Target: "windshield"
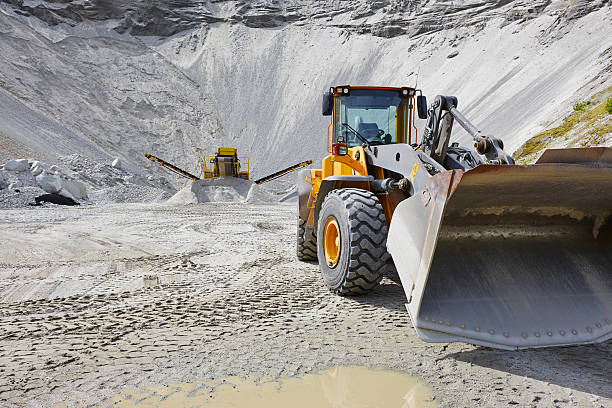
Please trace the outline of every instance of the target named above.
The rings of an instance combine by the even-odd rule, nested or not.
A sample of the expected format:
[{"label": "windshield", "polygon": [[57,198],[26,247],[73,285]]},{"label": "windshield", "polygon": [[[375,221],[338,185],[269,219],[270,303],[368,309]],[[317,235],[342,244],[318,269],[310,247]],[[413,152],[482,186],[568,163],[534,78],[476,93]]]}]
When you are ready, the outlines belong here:
[{"label": "windshield", "polygon": [[350,148],[365,143],[355,133],[359,134],[371,144],[386,144],[402,142],[403,136],[402,126],[403,122],[404,104],[405,99],[401,98],[399,91],[389,90],[378,90],[352,89],[349,96],[336,96],[336,124],[335,135],[343,135]]}]

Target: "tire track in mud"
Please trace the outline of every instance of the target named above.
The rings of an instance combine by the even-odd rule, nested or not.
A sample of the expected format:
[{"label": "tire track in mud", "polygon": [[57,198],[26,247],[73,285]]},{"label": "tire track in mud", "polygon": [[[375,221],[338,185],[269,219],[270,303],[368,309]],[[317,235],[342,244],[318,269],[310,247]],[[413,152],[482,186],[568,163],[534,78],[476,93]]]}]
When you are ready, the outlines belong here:
[{"label": "tire track in mud", "polygon": [[[321,296],[312,296],[312,287],[321,286],[317,276],[304,276],[296,281],[295,277],[289,279],[286,272],[279,272],[272,275],[260,272],[275,268],[281,271],[289,269],[285,266],[293,261],[280,258],[253,261],[246,263],[239,268],[235,277],[219,280],[206,287],[205,282],[179,282],[159,285],[134,291],[22,302],[3,305],[0,317],[0,340],[22,340],[32,336],[32,330],[40,336],[47,335],[53,336],[79,334],[79,330],[70,324],[70,320],[78,318],[82,332],[87,334],[94,328],[99,332],[113,332],[117,330],[117,322],[126,321],[125,327],[138,330],[167,326],[172,317],[180,319],[173,323],[178,327],[186,325],[216,325],[220,323],[246,319],[256,319],[286,312],[291,310],[308,308],[320,301]],[[182,256],[182,266],[172,265],[167,269],[185,274],[190,266],[189,256]],[[248,273],[250,278],[245,281],[243,273]],[[22,328],[26,321],[28,330]]]},{"label": "tire track in mud", "polygon": [[[164,256],[148,256],[115,260],[126,264],[124,270],[130,270],[134,265],[146,264],[156,271],[156,278],[168,274],[181,274],[182,280],[166,284],[155,281],[154,285],[134,291],[38,300],[3,304],[0,315],[0,365],[13,368],[12,374],[0,382],[0,400],[4,397],[3,388],[30,390],[28,377],[33,372],[56,371],[69,365],[79,367],[76,371],[82,371],[82,366],[92,365],[96,366],[111,361],[115,363],[123,358],[107,360],[104,356],[129,354],[124,361],[148,360],[155,350],[164,349],[163,353],[178,351],[177,344],[187,345],[191,343],[176,343],[171,335],[167,341],[143,337],[143,333],[206,327],[207,331],[217,334],[211,339],[217,340],[236,331],[227,327],[237,322],[247,327],[288,312],[310,309],[321,297],[313,297],[311,286],[320,286],[316,274],[304,274],[300,280],[290,279],[294,261],[285,257],[273,256],[243,263],[234,271],[217,271],[205,264],[199,264],[191,260],[212,254],[204,251]],[[117,350],[113,346],[128,336],[139,334],[139,345]],[[4,344],[35,344],[31,349],[24,348],[11,356],[3,352]],[[48,347],[40,348],[39,344],[54,344],[63,352],[50,360]],[[50,388],[62,386],[56,381],[57,385],[47,384]],[[142,347],[147,341],[151,342],[148,349]],[[58,345],[66,343],[70,346],[63,349]],[[291,283],[296,290],[287,290]]]},{"label": "tire track in mud", "polygon": [[[35,259],[16,265],[0,265],[0,288],[7,284],[5,278],[36,281],[36,273],[46,268],[73,272],[41,279],[56,282],[87,277],[97,284],[72,296],[0,303],[0,406],[37,407],[63,403],[73,406],[97,405],[126,388],[141,388],[154,384],[167,384],[253,373],[269,377],[301,375],[336,365],[359,365],[383,367],[421,376],[434,387],[434,394],[442,406],[471,406],[480,407],[512,405],[541,407],[606,406],[612,403],[612,387],[603,375],[611,362],[611,343],[591,347],[521,352],[496,351],[462,344],[429,344],[416,338],[404,305],[406,298],[396,275],[385,276],[381,286],[365,297],[334,297],[322,284],[317,265],[295,261],[295,213],[293,207],[205,206],[189,208],[152,206],[102,209],[94,216],[112,219],[118,210],[130,215],[122,218],[150,233],[148,244],[159,243],[167,253],[129,257],[111,248],[106,262],[75,260]],[[125,282],[138,281],[140,286],[123,290]],[[27,267],[33,274],[19,277],[18,269]],[[572,379],[578,369],[583,378]]]}]

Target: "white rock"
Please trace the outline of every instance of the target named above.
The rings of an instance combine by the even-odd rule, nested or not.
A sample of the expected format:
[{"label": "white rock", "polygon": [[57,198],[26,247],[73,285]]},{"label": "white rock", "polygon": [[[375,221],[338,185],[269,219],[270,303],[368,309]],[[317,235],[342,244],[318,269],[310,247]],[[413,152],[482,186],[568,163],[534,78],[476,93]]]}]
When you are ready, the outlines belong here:
[{"label": "white rock", "polygon": [[78,181],[74,180],[69,180],[61,177],[61,189],[58,194],[60,194],[76,200],[82,200],[88,198],[86,186],[82,183]]},{"label": "white rock", "polygon": [[111,166],[114,168],[121,169],[121,162],[119,158],[115,158],[112,163]]},{"label": "white rock", "polygon": [[59,191],[58,194],[71,199],[75,201],[78,200],[68,191],[63,189]]},{"label": "white rock", "polygon": [[8,187],[9,190],[12,190],[17,189],[23,187],[23,183],[22,185],[21,181],[18,181],[11,183]]},{"label": "white rock", "polygon": [[58,174],[62,172],[61,171],[59,167],[55,165],[52,165],[48,170],[54,174]]},{"label": "white rock", "polygon": [[46,164],[40,161],[36,160],[35,160],[30,163],[30,168],[32,168],[36,166],[39,166],[46,170],[49,167]]},{"label": "white rock", "polygon": [[29,169],[29,165],[27,159],[19,159],[17,160],[11,160],[7,162],[4,166],[4,169],[9,171],[20,172],[25,171]]},{"label": "white rock", "polygon": [[36,180],[41,189],[42,189],[48,193],[56,193],[61,190],[62,186],[61,180],[59,176],[48,172],[49,171],[44,171],[36,177]]},{"label": "white rock", "polygon": [[42,173],[44,170],[48,170],[48,168],[46,164],[39,161],[35,161],[31,164],[31,168],[30,169],[33,177],[34,176],[35,177]]}]

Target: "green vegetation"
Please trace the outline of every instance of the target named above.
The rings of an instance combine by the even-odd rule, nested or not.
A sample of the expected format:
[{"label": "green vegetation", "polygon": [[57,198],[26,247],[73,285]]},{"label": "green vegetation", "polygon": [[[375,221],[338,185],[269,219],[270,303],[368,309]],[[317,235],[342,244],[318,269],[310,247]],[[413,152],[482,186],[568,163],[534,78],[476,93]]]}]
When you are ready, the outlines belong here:
[{"label": "green vegetation", "polygon": [[588,106],[592,104],[592,102],[590,101],[582,101],[584,102],[580,102],[574,105],[573,109],[575,110],[573,111],[585,111]]},{"label": "green vegetation", "polygon": [[604,135],[612,133],[612,122],[607,122],[593,128],[589,130],[588,135],[585,139],[580,142],[580,146],[584,147],[588,147],[602,143],[604,140]]},{"label": "green vegetation", "polygon": [[[612,97],[609,97],[589,111],[588,106],[593,105],[598,102],[588,101],[582,102],[574,105],[574,113],[564,119],[561,125],[541,132],[525,142],[514,154],[515,160],[520,163],[524,163],[528,161],[531,156],[538,153],[544,149],[553,141],[562,138],[568,139],[567,134],[573,129],[578,126],[587,130],[587,137],[583,139],[582,135],[573,141],[573,143],[579,143],[581,146],[586,147],[603,142],[604,136],[612,131],[612,123],[608,122],[601,124],[596,123],[606,115],[612,113]],[[612,90],[610,87],[608,91]]]},{"label": "green vegetation", "polygon": [[584,114],[580,111],[578,111],[566,118],[560,126],[538,133],[538,134],[525,142],[514,154],[516,160],[525,158],[544,149],[549,144],[552,139],[557,139],[566,135],[569,131],[573,129],[576,124],[580,122]]}]

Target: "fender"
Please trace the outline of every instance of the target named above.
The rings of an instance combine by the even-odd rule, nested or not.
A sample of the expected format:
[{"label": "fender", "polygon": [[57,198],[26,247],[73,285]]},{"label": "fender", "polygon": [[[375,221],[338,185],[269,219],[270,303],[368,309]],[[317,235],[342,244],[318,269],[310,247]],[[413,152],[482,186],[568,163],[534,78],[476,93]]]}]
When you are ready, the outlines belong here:
[{"label": "fender", "polygon": [[374,180],[374,176],[352,175],[337,175],[328,177],[322,181],[315,204],[314,211],[314,230],[316,231],[318,224],[318,218],[321,207],[326,196],[332,190],[343,188],[358,188],[371,191],[371,184]]}]

